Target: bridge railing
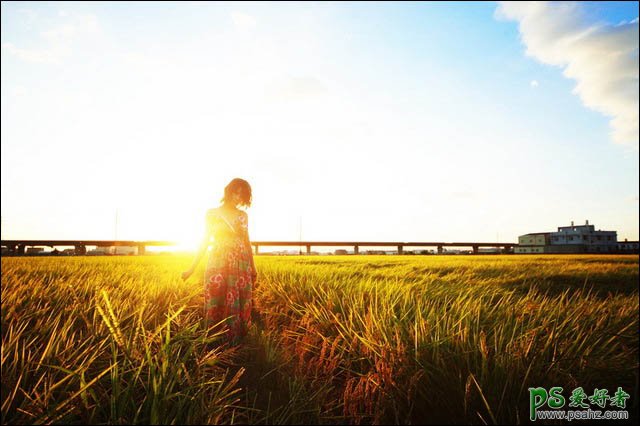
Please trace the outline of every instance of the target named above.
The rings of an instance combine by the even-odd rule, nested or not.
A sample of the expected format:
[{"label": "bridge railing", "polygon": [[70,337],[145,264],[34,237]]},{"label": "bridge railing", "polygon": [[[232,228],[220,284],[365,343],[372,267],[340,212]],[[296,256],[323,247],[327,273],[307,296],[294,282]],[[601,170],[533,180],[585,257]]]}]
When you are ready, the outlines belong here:
[{"label": "bridge railing", "polygon": [[[306,254],[311,254],[311,247],[353,247],[355,254],[359,254],[361,247],[396,247],[398,254],[402,254],[405,247],[435,247],[438,254],[442,254],[445,247],[471,247],[475,254],[479,253],[481,247],[501,249],[503,253],[513,253],[513,249],[519,244],[511,243],[483,242],[429,242],[365,241],[251,241],[255,254],[259,254],[259,247],[272,246],[290,247],[295,246],[306,246]],[[7,249],[8,253],[14,255],[22,255],[26,253],[28,247],[46,247],[69,246],[74,247],[74,254],[79,255],[87,254],[87,246],[104,247],[115,247],[122,246],[137,247],[137,255],[145,254],[147,246],[176,246],[177,242],[167,241],[137,241],[115,240],[1,240],[0,245]]]},{"label": "bridge railing", "polygon": [[306,254],[311,254],[311,247],[327,246],[336,247],[345,246],[354,248],[354,254],[359,254],[360,247],[396,247],[398,254],[402,254],[405,247],[436,247],[439,254],[444,253],[444,247],[471,247],[474,253],[478,254],[481,247],[498,248],[502,248],[504,253],[511,253],[518,244],[512,243],[476,242],[405,242],[371,241],[369,242],[359,241],[265,241],[255,241],[250,243],[254,246],[254,252],[258,255],[260,246],[306,246]]}]

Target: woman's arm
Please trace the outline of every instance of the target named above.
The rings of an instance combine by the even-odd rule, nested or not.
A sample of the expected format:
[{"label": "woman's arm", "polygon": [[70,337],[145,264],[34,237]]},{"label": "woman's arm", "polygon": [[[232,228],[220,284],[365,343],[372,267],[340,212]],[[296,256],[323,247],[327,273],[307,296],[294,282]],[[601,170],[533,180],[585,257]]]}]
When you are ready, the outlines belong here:
[{"label": "woman's arm", "polygon": [[211,230],[210,226],[209,217],[209,212],[207,212],[206,221],[206,229],[205,234],[196,253],[195,257],[191,266],[188,270],[182,273],[183,280],[187,279],[192,275],[208,248],[210,241]]},{"label": "woman's arm", "polygon": [[208,238],[204,238],[199,247],[192,264],[190,268],[182,274],[185,280],[191,275],[192,275],[195,270],[201,259],[204,255],[208,247],[209,243]]}]

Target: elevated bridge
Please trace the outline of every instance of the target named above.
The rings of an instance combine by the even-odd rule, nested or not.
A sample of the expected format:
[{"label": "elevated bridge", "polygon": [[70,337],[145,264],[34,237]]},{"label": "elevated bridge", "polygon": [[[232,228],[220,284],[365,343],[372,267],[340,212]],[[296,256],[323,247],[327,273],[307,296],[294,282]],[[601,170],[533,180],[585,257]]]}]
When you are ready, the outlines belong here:
[{"label": "elevated bridge", "polygon": [[[435,247],[439,254],[443,253],[445,247],[470,247],[476,255],[480,248],[499,248],[504,253],[513,253],[513,249],[519,244],[511,243],[483,242],[429,242],[365,241],[252,241],[251,244],[254,249],[254,253],[258,255],[260,246],[278,246],[283,247],[306,246],[306,254],[311,254],[311,247],[343,247],[353,247],[355,255],[359,253],[361,247],[396,247],[398,254],[402,254],[405,247]],[[25,255],[28,247],[56,247],[60,246],[73,247],[75,255],[86,255],[88,246],[103,247],[116,247],[120,246],[137,247],[137,253],[141,255],[146,253],[146,247],[153,246],[176,246],[177,242],[167,241],[137,241],[115,240],[1,240],[0,245],[8,250],[10,255]]]}]

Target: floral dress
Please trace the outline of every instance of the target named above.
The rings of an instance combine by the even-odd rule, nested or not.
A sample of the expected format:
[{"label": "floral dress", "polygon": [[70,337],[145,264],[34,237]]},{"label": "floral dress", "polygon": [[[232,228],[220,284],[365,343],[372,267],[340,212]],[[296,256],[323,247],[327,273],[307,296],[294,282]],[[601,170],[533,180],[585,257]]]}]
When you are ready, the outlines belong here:
[{"label": "floral dress", "polygon": [[226,336],[227,340],[233,344],[239,343],[246,334],[251,318],[253,282],[252,277],[254,268],[251,247],[248,236],[248,220],[245,212],[239,211],[230,222],[215,211],[209,210],[207,214],[207,226],[214,240],[205,271],[205,318],[208,325],[213,325],[224,321],[228,329]]}]

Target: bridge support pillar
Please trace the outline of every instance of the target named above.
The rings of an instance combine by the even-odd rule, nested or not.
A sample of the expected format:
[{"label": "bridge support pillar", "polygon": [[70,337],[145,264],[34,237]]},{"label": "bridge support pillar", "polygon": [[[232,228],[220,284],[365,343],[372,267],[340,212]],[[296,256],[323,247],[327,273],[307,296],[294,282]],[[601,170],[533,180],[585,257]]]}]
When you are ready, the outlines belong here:
[{"label": "bridge support pillar", "polygon": [[146,253],[146,246],[143,244],[138,244],[137,249],[137,255],[145,255]]},{"label": "bridge support pillar", "polygon": [[479,247],[477,245],[473,245],[475,246],[472,246],[473,250],[473,254],[478,254],[479,252]]},{"label": "bridge support pillar", "polygon": [[310,255],[311,250],[311,246],[310,245],[306,245],[306,254],[309,255]]},{"label": "bridge support pillar", "polygon": [[438,254],[442,254],[443,252],[443,246],[439,245],[438,247],[437,245],[437,252]]},{"label": "bridge support pillar", "polygon": [[403,254],[403,247],[402,245],[398,245],[398,254],[401,255]]},{"label": "bridge support pillar", "polygon": [[86,246],[82,244],[79,244],[75,246],[75,255],[86,255],[87,249],[86,251]]},{"label": "bridge support pillar", "polygon": [[354,254],[357,255],[359,254],[359,246],[355,245],[354,248]]},{"label": "bridge support pillar", "polygon": [[254,253],[256,256],[259,252],[258,246],[259,247],[256,243],[256,245],[254,245]]}]

